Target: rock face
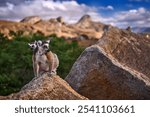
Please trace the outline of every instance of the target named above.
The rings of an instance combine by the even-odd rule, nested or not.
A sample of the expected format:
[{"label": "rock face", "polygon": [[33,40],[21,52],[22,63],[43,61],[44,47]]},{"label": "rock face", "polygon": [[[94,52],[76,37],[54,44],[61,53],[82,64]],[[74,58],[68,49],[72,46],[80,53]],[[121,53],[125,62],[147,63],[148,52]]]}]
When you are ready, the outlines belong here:
[{"label": "rock face", "polygon": [[150,59],[150,40],[146,40],[145,38],[133,33],[126,30],[121,30],[116,28],[112,28],[105,32],[105,33],[101,39],[99,40],[97,44],[87,48],[76,61],[67,77],[66,76],[66,81],[79,93],[91,99],[150,99],[150,77],[149,75],[150,67],[149,63]]},{"label": "rock face", "polygon": [[104,34],[102,38],[99,40],[98,45],[102,48],[103,48],[106,53],[112,56],[117,60],[123,65],[125,65],[145,75],[150,78],[150,43],[150,39],[148,39],[143,36],[139,34],[136,34],[126,30],[121,30],[117,28],[111,28],[108,32]]},{"label": "rock face", "polygon": [[48,75],[44,74],[44,75],[38,78],[34,79],[31,81],[26,85],[22,88],[20,92],[12,94],[8,96],[0,96],[0,99],[8,99],[15,100],[13,99],[22,100],[61,100],[77,100],[88,99],[84,97],[75,92],[65,81],[58,76],[53,76],[49,77]]},{"label": "rock face", "polygon": [[39,16],[30,16],[28,17],[27,17],[21,20],[20,22],[29,23],[30,24],[34,24],[42,20],[41,19]]}]

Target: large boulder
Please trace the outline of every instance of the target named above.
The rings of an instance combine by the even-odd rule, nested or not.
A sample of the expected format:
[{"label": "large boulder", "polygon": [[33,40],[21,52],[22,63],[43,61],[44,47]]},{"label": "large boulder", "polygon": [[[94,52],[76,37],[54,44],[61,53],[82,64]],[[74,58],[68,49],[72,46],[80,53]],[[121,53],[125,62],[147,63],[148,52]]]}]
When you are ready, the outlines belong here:
[{"label": "large boulder", "polygon": [[66,76],[66,81],[79,93],[91,99],[150,99],[150,75],[149,77],[150,71],[150,67],[149,63],[150,59],[150,41],[145,39],[145,38],[131,32],[124,30],[120,30],[116,28],[108,29],[103,36],[98,42],[97,44],[87,48],[76,61],[67,77]]},{"label": "large boulder", "polygon": [[59,76],[55,75],[54,75],[50,77],[46,74],[43,75],[43,76],[36,78],[31,81],[27,84],[17,93],[12,94],[8,96],[0,96],[0,99],[8,99],[15,100],[13,99],[22,100],[75,100],[88,99],[80,95],[76,92],[62,79]]}]

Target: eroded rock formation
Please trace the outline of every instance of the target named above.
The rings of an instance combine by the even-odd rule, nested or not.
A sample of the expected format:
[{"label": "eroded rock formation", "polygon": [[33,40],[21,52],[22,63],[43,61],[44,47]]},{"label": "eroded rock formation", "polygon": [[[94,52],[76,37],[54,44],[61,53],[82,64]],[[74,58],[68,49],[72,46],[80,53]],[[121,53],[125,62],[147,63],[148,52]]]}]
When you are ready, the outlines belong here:
[{"label": "eroded rock formation", "polygon": [[42,19],[38,16],[30,16],[28,17],[27,17],[21,20],[20,22],[32,24],[34,24],[41,21]]}]

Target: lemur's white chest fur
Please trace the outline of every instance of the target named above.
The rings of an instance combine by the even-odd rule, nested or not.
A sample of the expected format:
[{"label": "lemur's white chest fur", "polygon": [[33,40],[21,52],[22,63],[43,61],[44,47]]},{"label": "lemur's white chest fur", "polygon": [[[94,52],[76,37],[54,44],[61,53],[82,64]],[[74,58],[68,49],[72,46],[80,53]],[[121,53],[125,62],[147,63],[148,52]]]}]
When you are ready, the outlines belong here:
[{"label": "lemur's white chest fur", "polygon": [[45,55],[41,55],[35,54],[35,63],[39,65],[40,69],[40,72],[41,70],[48,71],[49,71],[50,68],[49,67],[47,56],[44,54]]},{"label": "lemur's white chest fur", "polygon": [[41,55],[43,56],[36,54],[35,56],[35,60],[37,63],[40,62],[44,64],[46,63],[47,59],[46,55]]}]

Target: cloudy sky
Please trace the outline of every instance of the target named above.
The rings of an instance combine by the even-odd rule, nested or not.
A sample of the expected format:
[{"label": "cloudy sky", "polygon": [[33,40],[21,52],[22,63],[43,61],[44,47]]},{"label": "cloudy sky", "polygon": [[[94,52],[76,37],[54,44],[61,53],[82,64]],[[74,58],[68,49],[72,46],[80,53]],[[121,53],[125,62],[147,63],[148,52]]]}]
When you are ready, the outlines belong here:
[{"label": "cloudy sky", "polygon": [[18,21],[27,16],[31,16],[36,15],[40,16],[45,19],[55,18],[56,17],[60,16],[64,17],[65,21],[72,23],[73,23],[80,19],[80,17],[86,14],[87,14],[91,15],[92,19],[96,21],[98,21],[116,26],[122,27],[124,28],[130,25],[130,26],[135,27],[150,27],[150,0],[0,0],[0,19],[3,20],[13,20]]}]

